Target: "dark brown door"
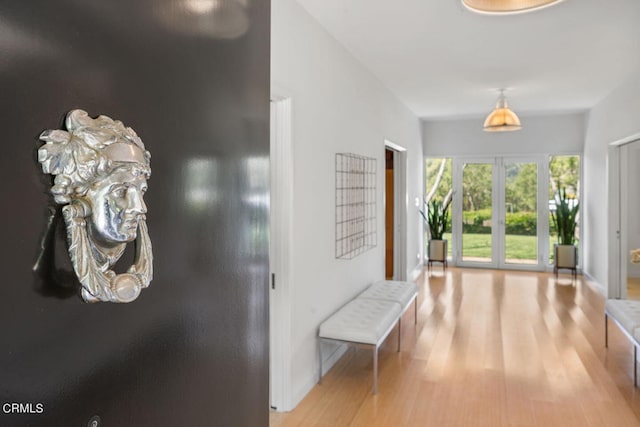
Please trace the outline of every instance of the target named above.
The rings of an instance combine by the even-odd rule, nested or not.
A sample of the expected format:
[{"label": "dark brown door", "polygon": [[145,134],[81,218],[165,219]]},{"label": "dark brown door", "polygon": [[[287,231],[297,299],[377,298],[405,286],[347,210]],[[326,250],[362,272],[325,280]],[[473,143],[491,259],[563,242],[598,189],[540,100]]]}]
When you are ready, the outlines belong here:
[{"label": "dark brown door", "polygon": [[[268,426],[268,205],[249,201],[268,200],[269,122],[269,67],[270,1],[224,1],[220,8],[235,8],[232,12],[214,8],[200,15],[186,11],[185,1],[171,0],[49,1],[5,1],[0,8],[0,121],[2,125],[2,153],[0,160],[3,229],[0,295],[0,426],[86,426],[92,417],[100,416],[100,427],[158,426]],[[36,156],[40,131],[61,127],[65,113],[79,107],[93,116],[104,114],[124,122],[138,133],[151,153],[152,173],[145,198],[154,258],[154,280],[134,303],[84,303],[78,295],[78,283],[70,267],[63,228],[58,227],[52,245],[46,248],[50,266],[39,275],[32,271],[48,215],[50,178],[43,175]],[[215,21],[225,16],[224,31],[235,30],[221,35]]]},{"label": "dark brown door", "polygon": [[394,181],[394,151],[386,149],[385,154],[386,163],[385,174],[385,273],[386,279],[392,279],[394,275],[394,208],[395,204]]}]

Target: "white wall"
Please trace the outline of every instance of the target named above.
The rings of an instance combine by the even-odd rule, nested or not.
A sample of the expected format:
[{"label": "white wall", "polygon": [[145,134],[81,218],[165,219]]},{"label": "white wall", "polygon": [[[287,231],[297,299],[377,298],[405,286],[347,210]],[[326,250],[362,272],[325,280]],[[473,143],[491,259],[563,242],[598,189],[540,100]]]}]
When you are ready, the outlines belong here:
[{"label": "white wall", "polygon": [[585,271],[600,284],[606,286],[608,282],[609,266],[606,254],[607,248],[607,238],[608,210],[607,201],[608,193],[607,158],[608,144],[626,137],[640,132],[640,81],[637,77],[622,85],[594,107],[588,115],[584,159],[584,171],[585,191],[582,210],[584,214],[583,222],[585,245]]},{"label": "white wall", "polygon": [[[272,93],[292,98],[294,163],[292,276],[291,291],[293,302],[291,309],[290,365],[292,401],[294,407],[316,383],[319,365],[317,355],[317,328],[323,320],[374,281],[384,277],[384,143],[386,139],[406,148],[408,155],[408,229],[407,248],[408,278],[418,261],[416,254],[422,259],[421,222],[413,201],[417,197],[422,198],[422,151],[419,120],[293,0],[273,0],[272,5]],[[377,158],[377,214],[378,246],[351,260],[336,260],[334,244],[335,234],[335,155],[339,152],[350,152]]]},{"label": "white wall", "polygon": [[423,121],[423,149],[426,157],[451,156],[485,156],[519,154],[542,154],[546,153],[567,154],[582,153],[584,144],[584,133],[585,113],[580,113],[545,116],[532,116],[520,115],[523,129],[513,132],[486,132],[481,129],[485,118],[449,120]]}]

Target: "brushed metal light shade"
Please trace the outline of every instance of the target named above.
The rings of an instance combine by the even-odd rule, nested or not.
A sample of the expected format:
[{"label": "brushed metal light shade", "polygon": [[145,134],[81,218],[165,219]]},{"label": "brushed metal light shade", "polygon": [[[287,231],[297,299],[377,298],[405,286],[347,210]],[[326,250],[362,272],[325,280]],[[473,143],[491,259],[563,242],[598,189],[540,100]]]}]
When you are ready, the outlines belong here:
[{"label": "brushed metal light shade", "polygon": [[497,14],[514,13],[525,12],[549,6],[563,0],[462,0],[462,3],[468,8],[474,11],[482,13]]},{"label": "brushed metal light shade", "polygon": [[495,109],[488,115],[484,123],[483,130],[486,131],[496,132],[505,131],[514,131],[522,129],[520,120],[516,114],[510,109],[503,94],[501,94]]}]

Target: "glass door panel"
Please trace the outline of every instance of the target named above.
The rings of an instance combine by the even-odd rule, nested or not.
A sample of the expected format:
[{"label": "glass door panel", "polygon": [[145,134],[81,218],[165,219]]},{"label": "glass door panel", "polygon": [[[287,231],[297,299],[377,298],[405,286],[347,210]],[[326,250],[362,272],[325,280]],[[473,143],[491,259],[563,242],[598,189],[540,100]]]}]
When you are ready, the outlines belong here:
[{"label": "glass door panel", "polygon": [[503,243],[504,247],[502,263],[514,265],[532,266],[538,264],[538,214],[537,210],[538,186],[538,162],[518,162],[505,159],[504,164],[504,222]]},{"label": "glass door panel", "polygon": [[492,238],[493,230],[493,163],[465,163],[462,168],[462,222],[461,245],[461,262],[480,263],[492,263],[494,259]]}]

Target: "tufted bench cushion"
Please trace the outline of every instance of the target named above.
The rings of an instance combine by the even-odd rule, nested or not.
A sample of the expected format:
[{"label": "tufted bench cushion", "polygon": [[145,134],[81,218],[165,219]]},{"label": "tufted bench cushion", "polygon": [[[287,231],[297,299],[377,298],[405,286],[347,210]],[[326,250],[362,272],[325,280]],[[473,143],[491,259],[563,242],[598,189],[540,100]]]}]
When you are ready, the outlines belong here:
[{"label": "tufted bench cushion", "polygon": [[383,280],[374,283],[362,293],[357,298],[366,298],[395,301],[399,303],[405,309],[414,299],[418,293],[418,286],[414,283],[402,281],[393,281]]},{"label": "tufted bench cushion", "polygon": [[[397,351],[400,352],[402,335],[401,326],[402,316],[412,302],[416,302],[415,307],[415,317],[417,323],[417,303],[418,287],[413,282],[389,281],[383,280],[373,284],[354,299],[342,307],[321,324],[318,331],[319,342],[326,341],[336,341],[359,346],[372,347],[374,357],[374,380],[373,393],[377,394],[378,360],[378,351],[381,345],[397,323],[398,326],[398,344]],[[323,373],[322,362],[323,364],[322,346],[318,345],[320,368],[319,383],[321,383]]]},{"label": "tufted bench cushion", "polygon": [[610,299],[605,302],[605,311],[619,324],[621,328],[625,329],[627,333],[634,335],[636,328],[640,328],[640,301]]},{"label": "tufted bench cushion", "polygon": [[397,321],[402,309],[399,303],[393,301],[362,298],[356,298],[348,303],[320,325],[319,336],[323,338],[365,344],[376,345],[386,337]]}]

